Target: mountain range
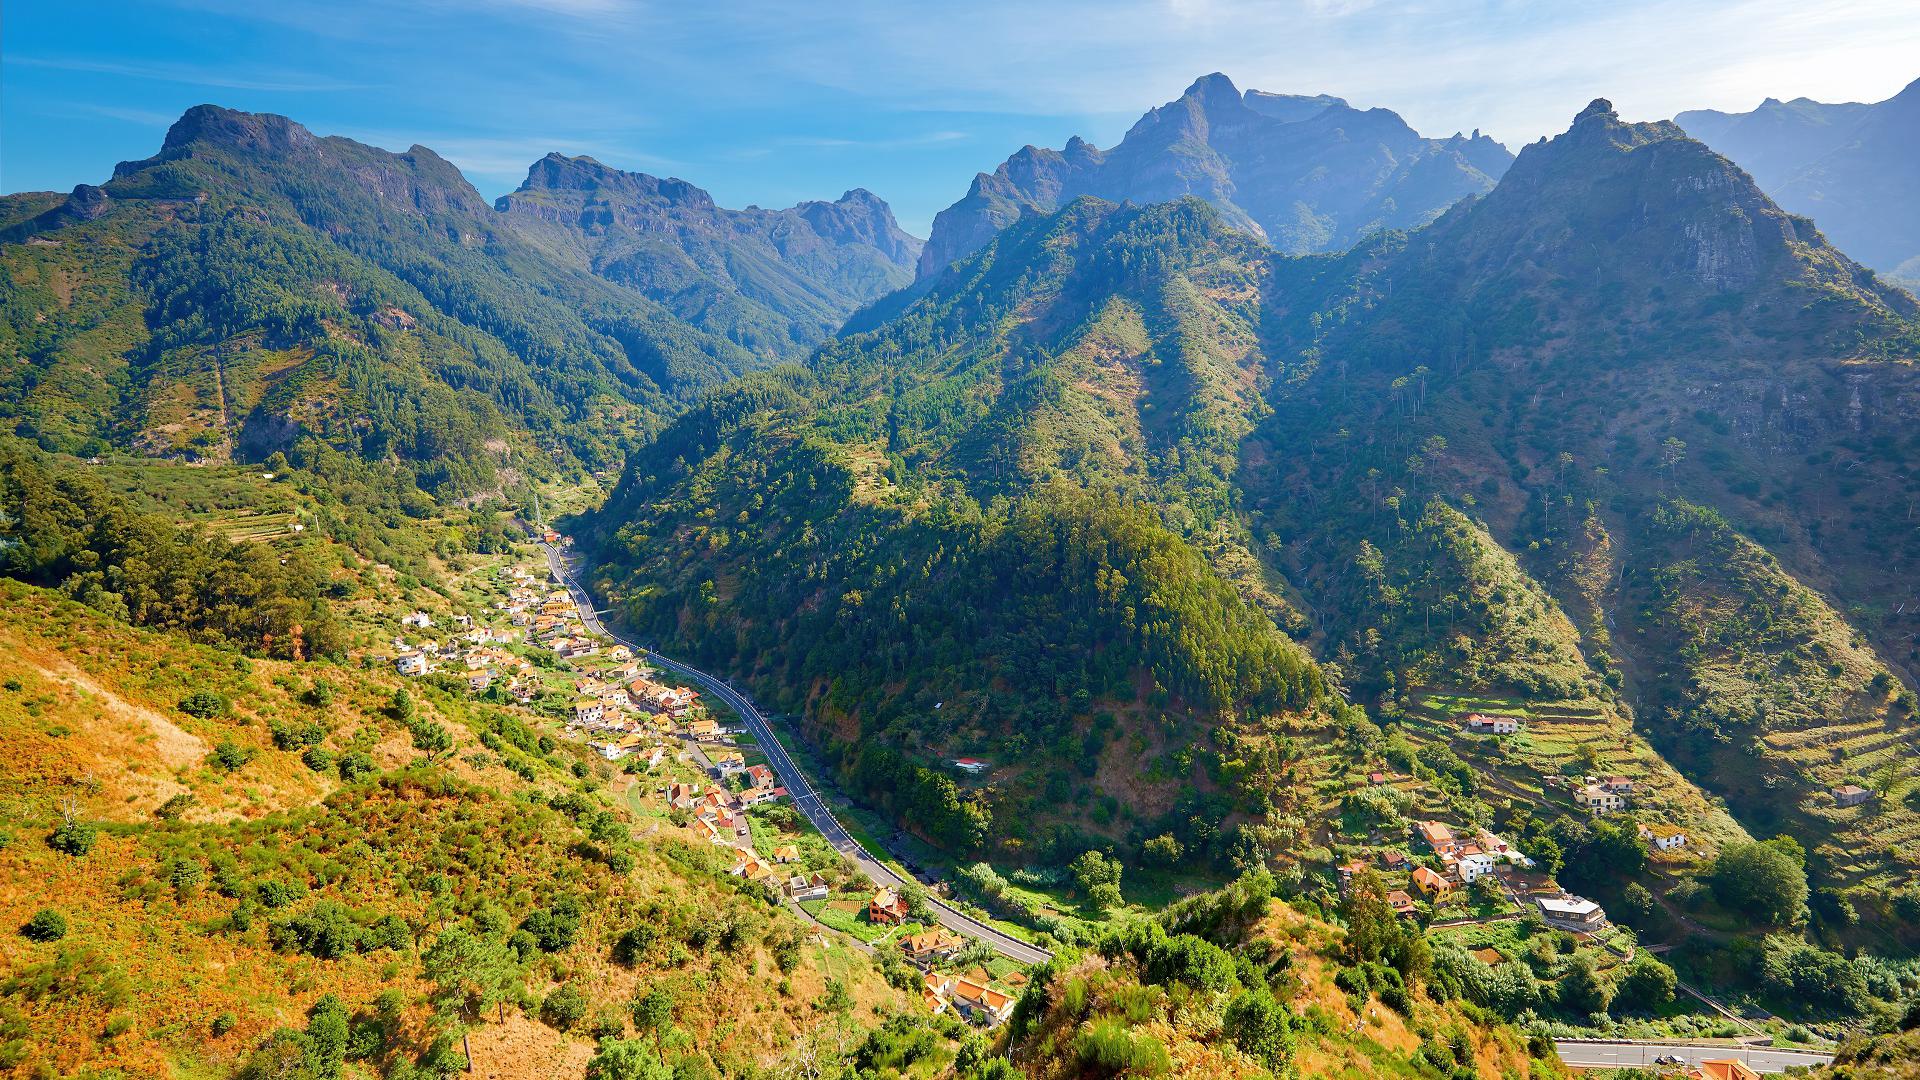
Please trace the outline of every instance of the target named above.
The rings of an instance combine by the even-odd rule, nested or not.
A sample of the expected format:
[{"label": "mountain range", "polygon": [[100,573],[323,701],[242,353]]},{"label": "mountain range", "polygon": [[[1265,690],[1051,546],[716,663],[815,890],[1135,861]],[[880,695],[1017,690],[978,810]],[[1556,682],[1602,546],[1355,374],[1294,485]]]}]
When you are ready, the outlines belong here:
[{"label": "mountain range", "polygon": [[1289,253],[1342,250],[1374,230],[1420,227],[1461,198],[1489,190],[1513,159],[1503,146],[1478,132],[1441,139],[1423,138],[1387,108],[1356,109],[1339,97],[1240,92],[1225,75],[1215,73],[1196,80],[1179,99],[1147,112],[1112,149],[1101,150],[1076,137],[1061,151],[1026,146],[991,173],[978,174],[966,196],[937,215],[917,273],[922,281],[986,244],[994,233],[1026,214],[1053,212],[1080,195],[1145,204],[1194,195],[1214,205],[1227,221]]},{"label": "mountain range", "polygon": [[1753,111],[1732,114],[1710,110],[1683,112],[1674,121],[1695,137],[1747,169],[1765,191],[1784,208],[1812,218],[1836,244],[1866,265],[1909,281],[1920,280],[1920,212],[1911,196],[1920,186],[1920,80],[1879,103],[1819,103],[1803,97],[1788,101],[1769,98]]},{"label": "mountain range", "polygon": [[[8,894],[0,1063],[259,1076],[452,1075],[471,1068],[645,1076],[801,1071],[948,1076],[1560,1075],[1549,1035],[1733,1034],[1674,998],[1674,969],[1795,1043],[1868,1023],[1911,1028],[1920,940],[1920,528],[1920,302],[1868,267],[1897,268],[1912,89],[1879,106],[1770,102],[1754,113],[1630,124],[1602,99],[1515,156],[1481,134],[1437,140],[1336,97],[1242,91],[1215,74],[1143,117],[1115,148],[1022,149],[940,215],[923,246],[865,189],[784,209],[725,209],[694,184],[552,153],[492,204],[430,148],[394,153],[266,115],[200,105],[102,185],[0,196],[0,563],[0,808],[0,859],[43,888]],[[946,975],[1009,987],[1004,1040],[919,1012],[948,1001],[891,945],[868,882],[787,806],[757,806],[739,832],[832,888],[799,919],[766,869],[691,831],[665,785],[725,776],[692,751],[616,759],[567,722],[630,658],[575,652],[572,603],[541,584],[549,552],[518,540],[557,517],[610,622],[735,684],[791,723],[791,754],[882,859],[907,854],[950,884],[949,901],[1057,952],[1032,972],[962,947]],[[1434,823],[1525,853],[1498,888],[1438,885]],[[1576,937],[1534,918],[1535,898],[1597,899],[1616,925]],[[403,676],[386,661],[426,640],[500,670]],[[1627,812],[1595,812],[1574,796],[1629,791]]]}]

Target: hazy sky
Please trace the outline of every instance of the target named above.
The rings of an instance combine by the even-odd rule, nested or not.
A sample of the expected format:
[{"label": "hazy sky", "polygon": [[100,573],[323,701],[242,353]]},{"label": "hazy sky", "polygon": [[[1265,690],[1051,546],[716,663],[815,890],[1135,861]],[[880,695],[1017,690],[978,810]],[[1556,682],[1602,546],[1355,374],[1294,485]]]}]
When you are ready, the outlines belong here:
[{"label": "hazy sky", "polygon": [[105,179],[116,161],[149,156],[179,112],[201,101],[289,115],[322,134],[343,134],[396,150],[421,142],[455,161],[488,197],[516,187],[530,162],[550,150],[590,154],[619,167],[681,176],[711,190],[724,205],[785,205],[863,185],[889,200],[908,229],[923,236],[932,215],[1023,143],[1057,146],[1076,133],[1109,147],[1145,109],[1173,98],[1198,75],[1219,69],[1244,88],[1339,95],[1360,106],[1389,106],[1430,136],[1480,128],[1513,146],[1559,131],[1590,98],[1608,96],[1628,119],[1661,119],[1687,108],[1750,109],[1766,96],[1881,101],[1920,75],[1920,4],[1912,0],[1614,0],[1604,3],[1149,0],[771,3],[760,0],[425,0],[408,4],[334,0],[5,0],[0,6],[0,190],[60,189]]}]

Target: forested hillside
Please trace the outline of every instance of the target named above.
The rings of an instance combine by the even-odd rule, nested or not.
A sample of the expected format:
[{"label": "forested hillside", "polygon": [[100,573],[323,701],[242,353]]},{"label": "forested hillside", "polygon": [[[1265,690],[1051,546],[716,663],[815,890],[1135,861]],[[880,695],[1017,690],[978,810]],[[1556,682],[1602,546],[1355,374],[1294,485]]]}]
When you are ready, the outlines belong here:
[{"label": "forested hillside", "polygon": [[[1428,745],[1435,700],[1494,699],[1601,728],[1602,742],[1508,762],[1478,811],[1531,830],[1549,779],[1614,763],[1649,769],[1647,805],[1692,815],[1703,836],[1743,840],[1712,795],[1759,835],[1786,830],[1810,851],[1822,933],[1905,950],[1884,898],[1915,873],[1908,777],[1885,755],[1912,726],[1913,531],[1903,527],[1912,484],[1894,463],[1912,449],[1896,418],[1915,415],[1915,305],[1769,202],[1743,173],[1670,125],[1628,125],[1597,101],[1560,138],[1526,149],[1496,189],[1411,235],[1386,235],[1345,254],[1292,259],[1266,248],[1197,201],[1125,209],[1082,198],[1052,216],[1025,218],[929,285],[871,308],[808,364],[715,396],[638,456],[593,526],[614,566],[602,580],[638,628],[740,672],[805,722],[846,782],[943,847],[1054,859],[1092,841],[1146,858],[1145,841],[1162,833],[1227,865],[1300,859],[1323,809],[1296,782],[1347,768],[1333,739],[1348,711],[1335,688]],[[1680,499],[1723,516],[1712,535],[1761,558],[1771,582],[1673,546]],[[1760,696],[1829,698],[1835,717],[1749,722]],[[1152,604],[1185,595],[1221,598],[1187,608],[1169,648],[1152,647]],[[1884,798],[1836,819],[1827,787],[1879,777]],[[1118,520],[1167,551],[1144,594]],[[1042,558],[1005,540],[1058,531],[1099,539],[1093,562],[1051,539]],[[1244,672],[1266,669],[1288,656],[1303,691],[1264,697]],[[954,784],[938,763],[960,753],[991,760],[992,782]],[[996,827],[1064,817],[1029,854]],[[1757,591],[1765,610],[1712,616],[1724,589]],[[1036,633],[1025,645],[993,622],[1004,604]],[[1804,682],[1823,664],[1846,696]],[[1211,693],[1195,689],[1194,671],[1226,672]],[[1819,763],[1795,746],[1832,746]]]},{"label": "forested hillside", "polygon": [[[745,239],[686,233],[647,248],[666,265],[738,264],[737,250],[752,245],[778,270],[778,286],[757,271],[727,285],[752,311],[732,318],[655,273],[623,276],[557,245],[537,214],[495,211],[453,166],[423,146],[399,155],[337,137],[318,137],[286,118],[200,106],[181,117],[154,158],[120,164],[112,180],[62,198],[7,196],[0,257],[0,418],[46,448],[94,456],[110,446],[168,459],[259,461],[278,451],[309,467],[324,446],[398,467],[403,484],[460,495],[573,465],[616,466],[626,441],[651,431],[701,390],[806,346],[854,306],[902,280],[913,246],[872,196],[774,214]],[[638,255],[629,250],[612,260],[631,268]]]}]

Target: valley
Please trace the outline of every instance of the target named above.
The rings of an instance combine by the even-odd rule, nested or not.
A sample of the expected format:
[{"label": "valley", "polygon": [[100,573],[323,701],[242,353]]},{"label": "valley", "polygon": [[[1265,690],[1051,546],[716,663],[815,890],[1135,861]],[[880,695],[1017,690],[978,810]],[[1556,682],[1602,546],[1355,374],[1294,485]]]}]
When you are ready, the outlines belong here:
[{"label": "valley", "polygon": [[[1640,122],[1596,98],[1514,153],[1482,130],[1430,138],[1389,108],[1246,88],[1215,72],[1139,116],[1112,145],[1023,146],[943,209],[896,209],[866,187],[758,170],[774,209],[738,197],[760,157],[931,153],[967,131],[846,139],[787,131],[706,151],[712,189],[664,172],[684,164],[611,134],[602,160],[577,137],[399,146],[388,132],[200,103],[169,119],[155,149],[69,191],[0,194],[0,1074],[98,1079],[1097,1080],[1125,1077],[1717,1080],[1787,1072],[1823,1080],[1912,1077],[1920,982],[1920,312],[1902,249],[1911,88],[1875,106],[1796,101]],[[582,101],[570,119],[636,114]]]}]

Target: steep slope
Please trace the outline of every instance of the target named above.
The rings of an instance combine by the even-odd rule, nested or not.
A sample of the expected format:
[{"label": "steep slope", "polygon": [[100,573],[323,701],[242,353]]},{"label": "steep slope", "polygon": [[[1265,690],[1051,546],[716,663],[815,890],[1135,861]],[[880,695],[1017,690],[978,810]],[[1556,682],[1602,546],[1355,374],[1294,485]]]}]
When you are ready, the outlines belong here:
[{"label": "steep slope", "polygon": [[[1526,148],[1496,190],[1411,237],[1296,266],[1303,297],[1284,306],[1274,415],[1247,444],[1246,458],[1275,464],[1243,473],[1257,532],[1271,530],[1312,613],[1344,641],[1364,641],[1373,621],[1346,598],[1397,584],[1355,553],[1360,535],[1388,553],[1408,547],[1403,508],[1439,497],[1471,511],[1565,606],[1592,672],[1584,682],[1617,688],[1642,730],[1695,780],[1762,828],[1787,828],[1818,853],[1814,870],[1824,883],[1850,890],[1867,914],[1879,909],[1875,890],[1909,874],[1917,854],[1903,841],[1866,846],[1854,824],[1829,821],[1825,788],[1854,769],[1792,761],[1795,722],[1717,730],[1718,750],[1684,749],[1721,709],[1744,714],[1743,694],[1825,695],[1862,733],[1910,729],[1913,672],[1911,570],[1920,551],[1902,509],[1918,493],[1899,463],[1913,452],[1901,420],[1918,410],[1913,300],[1878,283],[1799,219],[1782,212],[1739,170],[1671,125],[1626,125],[1597,101],[1559,139]],[[1728,621],[1729,605],[1703,597],[1683,606],[1697,646],[1688,647],[1647,590],[1662,568],[1734,582],[1752,575],[1674,552],[1659,505],[1670,496],[1713,507],[1778,561],[1773,581],[1750,594],[1762,610]],[[1446,638],[1491,613],[1467,591],[1426,586],[1432,613],[1415,607],[1379,668],[1353,667],[1366,693],[1405,692],[1408,661],[1449,649]],[[1712,669],[1787,672],[1842,663],[1846,693],[1810,683],[1782,691],[1770,675],[1748,690],[1732,690]],[[1908,836],[1912,808],[1887,799],[1869,827],[1890,838]],[[1845,734],[1845,753],[1865,753],[1857,767],[1878,769],[1879,740]],[[1761,794],[1723,755],[1749,755],[1770,778]],[[1516,689],[1488,668],[1470,686]],[[1565,639],[1564,631],[1522,635],[1539,644]],[[1829,655],[1836,633],[1852,660]],[[1527,592],[1502,587],[1505,604]]]},{"label": "steep slope", "polygon": [[[256,659],[131,627],[41,589],[0,580],[0,806],[7,823],[0,902],[0,1064],[26,1075],[340,1076],[352,1075],[450,1076],[466,1072],[468,1051],[481,1073],[504,1078],[580,1075],[599,1037],[626,1038],[634,1001],[653,993],[669,1007],[659,1029],[632,1028],[632,1049],[707,1075],[731,1075],[774,1064],[836,1028],[846,1037],[918,1000],[888,985],[861,955],[808,945],[803,924],[733,878],[710,846],[636,831],[615,795],[626,781],[579,746],[555,746],[538,715],[511,703],[483,703],[414,681],[411,717],[393,715],[401,680],[383,670]],[[451,734],[451,749],[422,752],[407,728]],[[847,991],[845,1015],[816,1008],[836,981]],[[276,732],[304,733],[289,749]],[[38,930],[16,933],[43,910]]]},{"label": "steep slope", "polygon": [[[1257,284],[1267,265],[1261,248],[1197,201],[1135,209],[1082,200],[1056,216],[1020,222],[898,319],[825,348],[810,370],[748,380],[694,410],[638,455],[593,525],[614,564],[604,581],[637,628],[684,643],[714,663],[754,676],[768,699],[806,715],[821,744],[853,784],[936,842],[958,849],[1069,859],[1093,843],[1084,830],[1115,837],[1175,827],[1223,863],[1256,822],[1290,800],[1274,735],[1292,724],[1324,724],[1330,703],[1316,668],[1274,624],[1285,604],[1268,588],[1230,509],[1234,441],[1258,413]],[[963,790],[929,770],[943,755],[985,749],[1006,763],[989,785]],[[1221,786],[1218,771],[1230,759],[1248,778]]]},{"label": "steep slope", "polygon": [[1081,194],[1144,204],[1195,195],[1211,203],[1237,228],[1264,238],[1285,252],[1341,250],[1373,230],[1419,227],[1462,197],[1488,190],[1512,158],[1502,147],[1479,134],[1440,140],[1422,138],[1389,109],[1356,110],[1339,98],[1275,95],[1249,90],[1243,96],[1225,76],[1216,73],[1197,80],[1178,100],[1147,112],[1116,147],[1102,151],[1075,137],[1061,152],[1027,146],[990,174],[978,174],[967,196],[938,215],[917,271],[922,282],[984,245],[994,232],[1025,214],[1052,212]]},{"label": "steep slope", "polygon": [[687,323],[722,336],[760,357],[790,358],[826,338],[856,308],[908,282],[921,244],[898,228],[886,204],[865,190],[850,191],[834,202],[807,202],[785,210],[719,208],[703,190],[683,181],[620,171],[588,158],[551,154],[533,165],[520,189],[497,200],[496,207],[516,230],[571,262],[658,301]]},{"label": "steep slope", "polygon": [[1920,278],[1920,211],[1912,206],[1911,194],[1920,182],[1920,84],[1919,79],[1891,99],[1873,104],[1823,104],[1802,98],[1786,103],[1770,97],[1751,113],[1729,114],[1706,110],[1680,113],[1674,122],[1748,170],[1764,190],[1789,211],[1811,217],[1829,239],[1853,257],[1878,270],[1912,279]]}]

